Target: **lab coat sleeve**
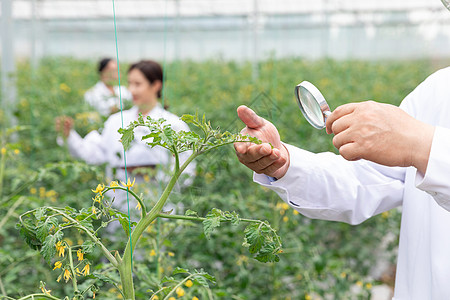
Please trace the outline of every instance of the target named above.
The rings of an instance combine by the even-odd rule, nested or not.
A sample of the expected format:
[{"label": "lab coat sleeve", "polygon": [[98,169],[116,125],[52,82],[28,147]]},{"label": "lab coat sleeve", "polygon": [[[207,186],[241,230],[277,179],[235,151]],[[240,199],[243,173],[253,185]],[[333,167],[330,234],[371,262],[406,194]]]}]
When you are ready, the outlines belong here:
[{"label": "lab coat sleeve", "polygon": [[96,130],[92,131],[87,135],[83,139],[76,131],[72,130],[69,135],[67,141],[70,154],[75,158],[79,158],[90,164],[101,164],[107,162],[105,151],[103,143],[103,138]]},{"label": "lab coat sleeve", "polygon": [[416,187],[430,194],[434,198],[437,203],[450,212],[450,129],[438,126],[435,129],[435,131],[426,172],[424,175],[419,172],[416,173]]},{"label": "lab coat sleeve", "polygon": [[346,222],[352,224],[358,224],[375,215],[401,205],[403,196],[405,168],[390,168],[362,160],[354,162],[347,161],[340,156],[329,152],[316,154],[285,144],[290,154],[290,165],[286,174],[280,180],[272,181],[265,174],[254,174],[254,181],[273,190],[287,203],[302,214],[311,218]]}]

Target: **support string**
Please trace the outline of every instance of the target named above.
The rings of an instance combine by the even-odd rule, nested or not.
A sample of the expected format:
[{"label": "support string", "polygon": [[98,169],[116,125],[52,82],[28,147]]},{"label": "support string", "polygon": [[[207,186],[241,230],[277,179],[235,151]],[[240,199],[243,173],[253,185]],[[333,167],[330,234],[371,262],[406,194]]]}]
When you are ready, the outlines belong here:
[{"label": "support string", "polygon": [[[114,21],[115,41],[116,53],[116,57],[118,70],[119,92],[120,109],[121,115],[121,127],[124,128],[123,119],[123,110],[121,94],[121,79],[120,74],[119,53],[118,46],[117,29],[116,20],[115,5],[114,0],[112,0],[113,11]],[[131,272],[132,274],[133,258],[133,248],[131,236],[131,218],[130,214],[129,191],[129,187],[127,186],[127,199],[128,215],[129,231],[129,235],[131,262]],[[123,153],[125,172],[125,180],[126,184],[128,184],[128,176],[126,160],[126,152],[124,148]]]}]

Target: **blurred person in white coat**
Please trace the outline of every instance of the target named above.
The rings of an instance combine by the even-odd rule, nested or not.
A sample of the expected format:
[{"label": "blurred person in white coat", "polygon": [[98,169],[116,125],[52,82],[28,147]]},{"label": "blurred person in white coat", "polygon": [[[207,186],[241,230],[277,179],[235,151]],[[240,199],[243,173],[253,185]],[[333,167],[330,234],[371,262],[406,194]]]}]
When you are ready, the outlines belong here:
[{"label": "blurred person in white coat", "polygon": [[120,86],[115,85],[118,80],[117,64],[112,58],[102,58],[98,64],[98,71],[100,79],[94,86],[85,92],[84,97],[85,101],[103,116],[106,117],[119,110],[120,105],[119,92],[123,102],[124,101],[131,101],[132,96],[128,89],[124,86]]},{"label": "blurred person in white coat", "polygon": [[[92,131],[83,138],[73,129],[73,121],[67,117],[57,118],[56,125],[57,131],[62,131],[66,138],[69,150],[72,156],[82,159],[91,164],[107,164],[107,176],[111,179],[125,181],[125,162],[123,156],[123,146],[120,141],[121,136],[117,130],[122,127],[121,113],[119,112],[110,116],[105,123],[102,132]],[[125,127],[133,121],[137,121],[140,114],[156,119],[164,118],[172,127],[175,131],[190,131],[189,127],[175,115],[164,109],[159,101],[163,82],[163,72],[161,67],[156,61],[144,60],[131,65],[128,71],[128,80],[129,88],[133,98],[133,107],[123,112],[123,126]],[[173,155],[165,148],[158,146],[151,148],[141,138],[151,132],[146,127],[139,127],[134,130],[135,139],[132,143],[130,149],[126,151],[126,162],[128,174],[128,178],[136,176],[136,182],[143,182],[143,178],[139,174],[139,170],[158,169],[154,179],[158,182],[166,182],[168,178],[167,173],[164,169],[173,169],[174,161]],[[185,170],[180,178],[178,187],[191,184],[195,173],[195,164],[191,163]],[[180,164],[184,163],[192,152],[188,151],[180,153]],[[123,203],[118,205],[123,206]]]},{"label": "blurred person in white coat", "polygon": [[450,300],[450,87],[450,67],[432,74],[403,100],[400,107],[371,101],[346,104],[337,108],[326,120],[327,134],[334,134],[333,143],[341,155],[330,153],[312,153],[282,142],[275,126],[245,106],[240,106],[236,112],[246,126],[241,132],[260,138],[264,143],[260,145],[236,143],[235,148],[239,161],[254,171],[254,181],[276,192],[285,202],[305,216],[312,218],[358,224],[373,216],[402,205],[402,216],[394,295],[394,300]]}]

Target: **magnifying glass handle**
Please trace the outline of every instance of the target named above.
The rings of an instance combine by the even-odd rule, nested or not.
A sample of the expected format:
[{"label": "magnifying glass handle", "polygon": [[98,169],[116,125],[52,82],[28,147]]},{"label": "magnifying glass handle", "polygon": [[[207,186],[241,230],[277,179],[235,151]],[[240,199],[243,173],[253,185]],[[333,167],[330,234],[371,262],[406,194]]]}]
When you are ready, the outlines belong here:
[{"label": "magnifying glass handle", "polygon": [[326,123],[327,119],[331,114],[331,111],[327,110],[325,111],[323,111],[324,119],[324,123]]}]

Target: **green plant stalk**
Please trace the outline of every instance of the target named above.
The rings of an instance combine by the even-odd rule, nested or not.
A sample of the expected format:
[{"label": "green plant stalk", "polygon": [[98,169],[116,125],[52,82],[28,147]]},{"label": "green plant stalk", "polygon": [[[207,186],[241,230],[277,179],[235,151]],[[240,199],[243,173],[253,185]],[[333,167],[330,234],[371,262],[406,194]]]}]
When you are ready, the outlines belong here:
[{"label": "green plant stalk", "polygon": [[2,198],[3,192],[3,178],[4,174],[5,162],[6,152],[4,155],[2,152],[0,160],[0,199]]},{"label": "green plant stalk", "polygon": [[27,198],[23,197],[20,197],[10,208],[5,216],[4,216],[0,222],[0,229],[4,226],[9,218],[14,212],[19,205]]},{"label": "green plant stalk", "polygon": [[72,249],[68,244],[68,253],[69,263],[73,277],[72,280],[73,287],[74,289],[74,293],[78,291],[77,281],[76,279],[76,275],[73,263],[72,250]]},{"label": "green plant stalk", "polygon": [[141,198],[134,192],[130,189],[124,188],[126,187],[117,186],[115,187],[106,187],[104,192],[103,193],[107,192],[109,190],[113,190],[118,189],[126,191],[133,195],[133,196],[138,202],[141,206],[142,212],[142,218],[147,214],[147,210],[145,205]]},{"label": "green plant stalk", "polygon": [[195,276],[195,274],[190,274],[189,276],[185,278],[175,286],[163,300],[165,300],[169,299],[171,295],[175,292],[177,288],[181,287],[183,284],[184,283],[191,278]]},{"label": "green plant stalk", "polygon": [[[42,293],[38,293],[40,294],[32,294],[25,296],[21,298],[18,298],[17,300],[35,299],[41,299],[43,298],[55,300],[61,300],[60,298],[54,297],[54,296]],[[0,297],[0,299],[7,299],[16,300],[15,298],[7,297],[7,296],[5,297]]]},{"label": "green plant stalk", "polygon": [[[203,221],[207,219],[208,218],[202,217],[189,216],[181,215],[172,215],[161,213],[156,216],[158,217],[170,219],[190,220],[193,221]],[[263,222],[259,220],[245,219],[241,219],[240,217],[239,221],[251,223],[263,223]]]},{"label": "green plant stalk", "polygon": [[181,167],[176,167],[173,175],[160,198],[156,204],[146,216],[140,220],[131,234],[131,237],[125,248],[122,260],[118,267],[121,279],[123,291],[126,300],[130,299],[134,300],[135,298],[132,274],[131,257],[139,239],[145,230],[157,217],[160,212],[163,208],[180,175],[190,162],[191,162],[196,158],[198,154],[194,152]]}]

